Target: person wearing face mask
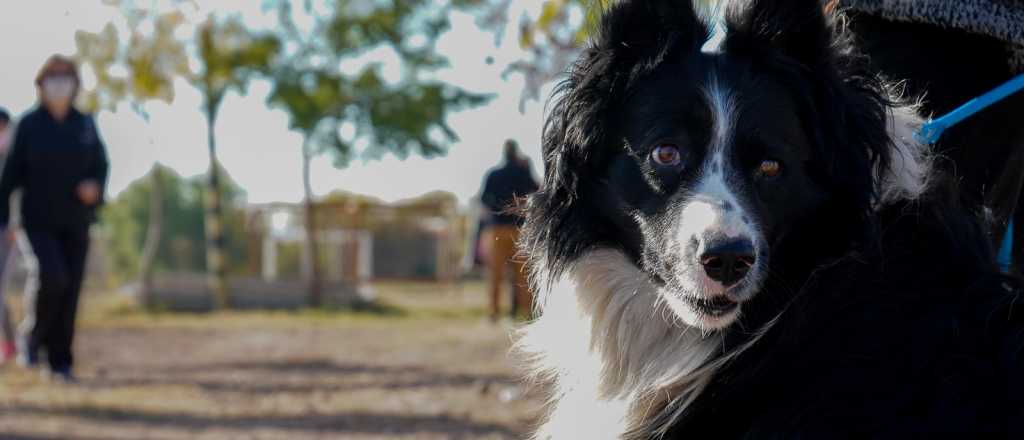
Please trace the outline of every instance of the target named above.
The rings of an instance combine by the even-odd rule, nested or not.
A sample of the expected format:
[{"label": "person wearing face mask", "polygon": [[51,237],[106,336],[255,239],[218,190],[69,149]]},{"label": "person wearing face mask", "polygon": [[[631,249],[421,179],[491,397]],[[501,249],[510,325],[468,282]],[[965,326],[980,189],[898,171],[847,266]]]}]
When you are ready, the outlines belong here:
[{"label": "person wearing face mask", "polygon": [[78,111],[73,105],[80,83],[77,67],[71,59],[56,55],[47,60],[36,79],[40,104],[22,118],[16,131],[10,153],[0,178],[0,227],[6,227],[10,216],[10,195],[16,189],[21,188],[21,223],[35,258],[36,284],[21,331],[19,361],[28,367],[37,364],[39,355],[44,349],[50,371],[56,379],[69,382],[74,381],[72,345],[78,301],[84,275],[89,242],[89,228],[96,219],[97,208],[102,205],[109,165],[105,149],[92,117]]}]

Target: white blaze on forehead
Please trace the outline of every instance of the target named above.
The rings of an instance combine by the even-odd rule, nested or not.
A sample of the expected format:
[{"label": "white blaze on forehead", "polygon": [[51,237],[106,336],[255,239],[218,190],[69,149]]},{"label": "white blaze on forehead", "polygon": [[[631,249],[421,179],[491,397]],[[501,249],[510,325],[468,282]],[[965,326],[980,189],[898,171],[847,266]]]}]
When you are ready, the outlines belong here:
[{"label": "white blaze on forehead", "polygon": [[691,238],[699,237],[706,233],[712,232],[731,238],[745,237],[753,240],[753,231],[751,225],[747,224],[745,211],[723,173],[707,173],[701,180],[694,194],[683,209],[681,221],[678,231],[678,237],[680,244],[688,243]]},{"label": "white blaze on forehead", "polygon": [[726,36],[727,29],[725,21],[724,8],[725,2],[705,2],[701,1],[694,4],[697,13],[699,18],[702,22],[710,31],[710,35],[700,50],[705,53],[718,53],[722,52],[722,44]]},{"label": "white blaze on forehead", "polygon": [[743,237],[752,238],[751,228],[743,219],[744,215],[742,210],[734,203],[700,197],[688,202],[682,213],[682,221],[679,228],[679,238],[681,243],[686,243],[691,237],[697,237],[706,232],[714,232],[730,238],[736,238]]},{"label": "white blaze on forehead", "polygon": [[720,162],[725,149],[729,145],[735,125],[735,101],[730,91],[719,82],[716,74],[712,73],[709,78],[707,86],[703,90],[703,94],[711,113],[713,125],[713,134],[709,151],[709,156]]},{"label": "white blaze on forehead", "polygon": [[714,204],[699,200],[695,200],[686,204],[681,214],[681,222],[678,229],[680,243],[686,243],[693,235],[705,230],[718,222],[722,212],[714,206]]},{"label": "white blaze on forehead", "polygon": [[713,73],[703,93],[712,116],[712,136],[700,178],[695,187],[690,200],[684,208],[678,234],[678,238],[682,244],[688,243],[691,238],[699,237],[706,232],[713,231],[733,238],[743,236],[753,239],[752,228],[745,220],[745,211],[742,206],[736,190],[733,185],[740,180],[734,175],[738,172],[732,168],[726,149],[730,147],[734,127],[735,109],[734,101],[729,91],[721,85]]}]

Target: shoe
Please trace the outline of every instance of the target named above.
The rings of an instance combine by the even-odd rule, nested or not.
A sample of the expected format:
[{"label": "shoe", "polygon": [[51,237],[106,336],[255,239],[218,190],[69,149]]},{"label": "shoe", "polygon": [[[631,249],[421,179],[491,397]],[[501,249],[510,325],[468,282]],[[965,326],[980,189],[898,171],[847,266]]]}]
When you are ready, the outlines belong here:
[{"label": "shoe", "polygon": [[16,363],[20,366],[27,369],[35,368],[38,364],[38,359],[36,355],[30,353],[24,352],[19,352],[16,359]]},{"label": "shoe", "polygon": [[10,341],[6,341],[0,344],[0,363],[5,363],[15,358],[16,354],[16,349],[14,343]]},{"label": "shoe", "polygon": [[28,369],[36,367],[39,362],[38,352],[30,348],[29,339],[27,336],[19,336],[16,343],[17,355],[16,361],[19,366]]},{"label": "shoe", "polygon": [[64,368],[49,369],[49,379],[55,382],[63,384],[73,384],[77,383],[77,379],[72,373],[70,367],[62,367]]}]

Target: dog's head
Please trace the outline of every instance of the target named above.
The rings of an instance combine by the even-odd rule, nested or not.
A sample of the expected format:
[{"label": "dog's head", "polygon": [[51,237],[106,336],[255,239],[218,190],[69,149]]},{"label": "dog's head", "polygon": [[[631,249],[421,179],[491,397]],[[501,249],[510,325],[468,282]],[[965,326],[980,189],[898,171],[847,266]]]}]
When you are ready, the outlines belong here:
[{"label": "dog's head", "polygon": [[683,322],[707,330],[724,329],[736,320],[743,304],[758,293],[789,255],[799,254],[796,244],[826,248],[831,241],[852,239],[865,227],[885,181],[876,171],[889,169],[892,144],[887,128],[890,104],[882,84],[864,68],[818,0],[768,0],[732,1],[724,15],[725,36],[712,48],[708,24],[698,16],[689,0],[620,0],[603,16],[598,34],[570,71],[550,112],[544,135],[545,182],[529,205],[526,247],[543,275],[557,276],[591,248],[610,247],[624,251],[661,287],[662,299]]}]

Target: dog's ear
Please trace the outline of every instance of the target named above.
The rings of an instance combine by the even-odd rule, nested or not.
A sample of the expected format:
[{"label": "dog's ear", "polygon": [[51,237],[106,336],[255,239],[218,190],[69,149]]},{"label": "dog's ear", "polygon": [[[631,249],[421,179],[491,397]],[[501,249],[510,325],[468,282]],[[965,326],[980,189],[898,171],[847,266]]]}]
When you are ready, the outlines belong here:
[{"label": "dog's ear", "polygon": [[593,40],[571,67],[568,77],[557,89],[555,102],[544,131],[545,163],[548,167],[551,184],[562,186],[569,182],[569,190],[574,190],[572,174],[578,172],[577,167],[594,153],[593,149],[607,140],[610,113],[631,83],[660,64],[662,60],[681,51],[698,50],[708,36],[708,31],[699,18],[691,0],[620,0],[609,5],[603,14]]},{"label": "dog's ear", "polygon": [[557,88],[545,124],[542,142],[546,176],[539,191],[532,196],[527,211],[527,223],[521,245],[534,262],[543,262],[549,275],[556,275],[566,268],[574,255],[594,241],[592,237],[601,226],[582,191],[600,180],[600,168],[614,148],[615,112],[632,82],[641,78],[664,60],[699,49],[707,37],[707,29],[699,19],[691,0],[619,0],[610,4],[604,12],[592,40],[571,67],[566,78]]},{"label": "dog's ear", "polygon": [[659,58],[669,50],[677,48],[690,49],[699,48],[708,37],[708,30],[698,17],[691,0],[622,0],[609,6],[602,18],[600,30],[593,44],[597,48],[614,50],[622,55],[640,58],[652,57]]},{"label": "dog's ear", "polygon": [[727,51],[760,53],[766,49],[773,50],[810,67],[829,59],[834,38],[833,29],[821,0],[733,0],[728,7],[726,17],[728,29],[725,45]]},{"label": "dog's ear", "polygon": [[895,148],[887,129],[892,102],[885,84],[870,67],[868,60],[856,48],[851,37],[834,17],[834,8],[821,0],[732,0],[727,11],[727,32],[724,51],[761,60],[776,71],[786,73],[798,99],[804,100],[806,125],[816,145],[815,164],[811,169],[830,189],[840,206],[851,207],[868,219],[873,201],[886,198],[885,178],[876,178],[878,170],[889,170]]},{"label": "dog's ear", "polygon": [[[606,141],[610,123],[610,114],[632,82],[652,70],[665,59],[682,51],[698,50],[708,36],[708,29],[699,19],[692,0],[620,0],[610,4],[604,12],[590,44],[571,67],[568,77],[557,90],[555,103],[544,131],[545,160],[552,183],[560,186],[575,179],[570,175],[579,171],[578,166],[592,156],[596,147]],[[570,182],[569,189],[574,190],[574,186]]]}]

